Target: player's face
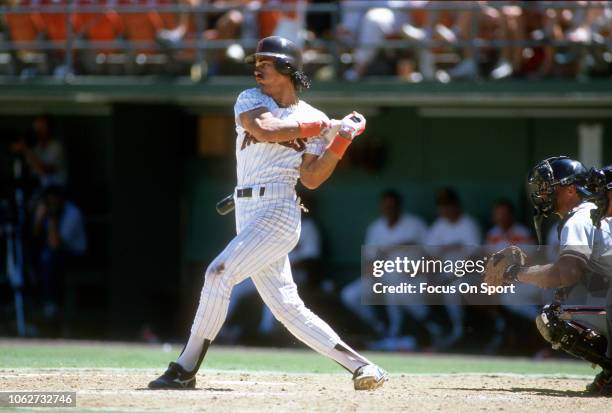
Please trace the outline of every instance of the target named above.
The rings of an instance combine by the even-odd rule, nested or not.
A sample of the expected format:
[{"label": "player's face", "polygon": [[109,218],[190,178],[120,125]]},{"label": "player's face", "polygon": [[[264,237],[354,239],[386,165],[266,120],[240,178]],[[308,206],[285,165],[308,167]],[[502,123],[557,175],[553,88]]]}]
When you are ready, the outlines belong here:
[{"label": "player's face", "polygon": [[276,85],[285,80],[285,77],[276,70],[273,60],[269,57],[257,57],[256,60],[254,74],[256,82],[261,86],[265,88],[267,86]]},{"label": "player's face", "polygon": [[458,206],[452,203],[439,203],[437,206],[438,215],[452,222],[454,222],[458,219],[460,215],[460,211]]},{"label": "player's face", "polygon": [[570,185],[566,186],[557,186],[555,189],[554,203],[554,207],[555,211],[563,216],[571,210],[580,203],[580,198],[578,194],[574,185]]},{"label": "player's face", "polygon": [[396,199],[392,197],[386,197],[382,199],[381,206],[382,213],[385,218],[389,221],[396,221],[400,214],[400,206]]}]

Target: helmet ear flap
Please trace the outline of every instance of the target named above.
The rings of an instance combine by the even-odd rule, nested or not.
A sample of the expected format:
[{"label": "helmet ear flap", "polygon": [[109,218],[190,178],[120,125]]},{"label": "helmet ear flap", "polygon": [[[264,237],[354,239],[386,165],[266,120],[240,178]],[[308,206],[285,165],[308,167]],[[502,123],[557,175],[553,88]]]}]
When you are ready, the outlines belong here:
[{"label": "helmet ear flap", "polygon": [[278,72],[284,75],[290,76],[294,71],[294,69],[290,62],[284,59],[280,59],[278,58],[274,60],[275,63],[275,67]]}]

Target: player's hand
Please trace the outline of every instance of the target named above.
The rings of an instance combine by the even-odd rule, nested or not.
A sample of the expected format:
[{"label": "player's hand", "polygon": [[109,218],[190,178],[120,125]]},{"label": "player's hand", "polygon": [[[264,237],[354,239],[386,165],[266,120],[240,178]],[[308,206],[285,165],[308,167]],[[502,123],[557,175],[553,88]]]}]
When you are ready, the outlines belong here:
[{"label": "player's hand", "polygon": [[346,139],[354,140],[353,139],[363,133],[366,127],[366,121],[365,117],[357,112],[353,111],[352,113],[346,116],[340,121],[341,125],[339,131],[339,135]]},{"label": "player's hand", "polygon": [[499,286],[508,285],[516,281],[517,274],[521,267],[525,265],[526,257],[525,253],[518,246],[509,246],[489,256],[487,260],[487,264],[485,269],[483,281],[489,285],[494,286]]},{"label": "player's hand", "polygon": [[327,126],[322,132],[320,136],[328,143],[332,141],[339,132],[340,129],[342,125],[342,121],[334,119],[331,119]]},{"label": "player's hand", "polygon": [[350,114],[346,116],[340,121],[336,120],[331,121],[332,125],[339,125],[337,134],[333,136],[327,148],[327,150],[334,154],[338,159],[342,158],[348,147],[356,136],[360,135],[365,129],[366,125],[366,121],[364,116],[354,111]]}]

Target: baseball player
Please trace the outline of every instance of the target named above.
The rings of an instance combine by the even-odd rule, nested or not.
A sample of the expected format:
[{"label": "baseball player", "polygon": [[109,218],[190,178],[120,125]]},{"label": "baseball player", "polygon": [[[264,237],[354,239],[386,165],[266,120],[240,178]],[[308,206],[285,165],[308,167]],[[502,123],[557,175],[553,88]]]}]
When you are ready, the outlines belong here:
[{"label": "baseball player", "polygon": [[[516,281],[532,284],[542,288],[560,288],[559,292],[563,292],[565,288],[612,276],[612,260],[606,260],[606,256],[612,253],[611,221],[606,218],[599,222],[592,219],[597,206],[588,200],[593,196],[587,186],[588,171],[581,163],[566,157],[547,158],[534,167],[528,178],[530,198],[534,206],[534,222],[539,241],[541,237],[541,220],[554,212],[562,218],[559,227],[560,255],[556,263],[523,267],[523,260],[511,251],[521,251],[516,247],[509,247],[497,253],[497,259],[489,259],[485,273],[485,281],[492,281],[497,269],[502,279],[492,283],[499,285]],[[593,382],[586,387],[587,391],[595,394],[605,392],[612,375],[612,343],[607,347],[606,311],[604,307],[565,305],[555,302],[544,307],[536,319],[537,326],[544,339],[550,342],[555,349],[560,349],[572,355],[602,367],[602,371],[598,374]]]},{"label": "baseball player", "polygon": [[197,372],[210,344],[215,338],[225,319],[232,287],[246,278],[251,278],[263,300],[278,320],[297,338],[318,352],[334,360],[353,374],[354,389],[358,390],[377,389],[389,378],[386,372],[352,349],[321,319],[304,306],[292,277],[288,254],[297,244],[300,232],[300,202],[294,190],[298,177],[306,188],[315,189],[328,179],[354,138],[365,130],[364,116],[354,112],[341,120],[329,120],[326,115],[299,98],[298,92],[311,84],[302,70],[301,52],[292,41],[274,36],[261,39],[254,54],[246,58],[246,62],[254,65],[254,74],[258,87],[242,91],[234,105],[236,128],[237,185],[234,192],[236,226],[237,234],[207,268],[202,292],[188,342],[176,362],[171,362],[165,373],[148,385],[152,389],[186,389],[195,387]]}]

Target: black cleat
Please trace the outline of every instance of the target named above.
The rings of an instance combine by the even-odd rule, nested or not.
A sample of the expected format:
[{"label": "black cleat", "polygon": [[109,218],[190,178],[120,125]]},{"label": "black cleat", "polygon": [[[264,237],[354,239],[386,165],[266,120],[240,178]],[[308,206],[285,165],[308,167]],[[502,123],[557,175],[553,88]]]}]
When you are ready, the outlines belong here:
[{"label": "black cleat", "polygon": [[612,371],[603,369],[600,373],[596,375],[592,383],[588,384],[586,387],[586,391],[590,393],[600,393],[604,388],[609,383],[612,378]]},{"label": "black cleat", "polygon": [[174,389],[178,390],[189,389],[194,389],[196,384],[195,373],[187,372],[180,364],[171,361],[168,368],[158,379],[151,381],[148,385],[149,389]]}]

